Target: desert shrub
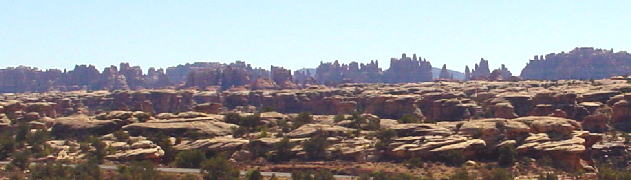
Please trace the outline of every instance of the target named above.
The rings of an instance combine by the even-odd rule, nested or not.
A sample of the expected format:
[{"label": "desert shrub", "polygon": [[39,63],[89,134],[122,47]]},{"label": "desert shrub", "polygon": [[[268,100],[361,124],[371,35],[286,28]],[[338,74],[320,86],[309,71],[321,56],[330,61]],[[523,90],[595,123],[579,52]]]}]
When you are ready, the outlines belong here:
[{"label": "desert shrub", "polygon": [[266,146],[266,144],[261,141],[254,141],[250,140],[248,144],[247,149],[251,154],[252,158],[256,158],[260,157],[267,158],[270,149]]},{"label": "desert shrub", "polygon": [[162,147],[160,148],[164,151],[164,155],[161,160],[165,163],[169,163],[175,160],[176,155],[177,155],[175,150],[172,144],[170,139],[169,141],[169,136],[167,136],[162,133],[158,133],[153,136],[150,136],[148,139],[155,143],[156,145]]},{"label": "desert shrub", "polygon": [[311,174],[305,171],[294,171],[292,172],[291,173],[291,179],[294,180],[313,180]]},{"label": "desert shrub", "polygon": [[183,168],[199,168],[201,164],[206,158],[205,153],[199,150],[185,150],[187,151],[182,151],[178,153],[176,157],[174,162],[176,166],[176,167]]},{"label": "desert shrub", "polygon": [[292,180],[335,180],[335,179],[332,173],[328,171],[324,170],[321,170],[317,171],[295,171],[291,173],[291,176]]},{"label": "desert shrub", "polygon": [[393,140],[393,138],[397,136],[396,131],[395,131],[391,129],[381,129],[375,133],[375,137],[379,140],[378,141],[375,145],[375,148],[379,150],[385,150],[388,146]]},{"label": "desert shrub", "polygon": [[129,140],[130,136],[128,133],[122,130],[118,130],[114,132],[113,131],[113,135],[118,141],[125,142]]},{"label": "desert shrub", "polygon": [[465,168],[459,168],[461,169],[456,170],[454,174],[450,176],[449,180],[474,180],[475,178],[471,176]]},{"label": "desert shrub", "polygon": [[54,180],[71,179],[75,178],[74,177],[73,171],[74,172],[73,168],[64,165],[60,163],[45,163],[41,164],[37,164],[31,168],[30,169],[30,175],[29,179],[38,180]]},{"label": "desert shrub", "polygon": [[34,132],[29,132],[26,136],[26,141],[30,146],[31,144],[31,151],[35,157],[41,157],[46,156],[50,154],[51,148],[47,146],[45,142],[49,140],[49,136],[47,132],[43,131],[38,131]]},{"label": "desert shrub", "polygon": [[499,151],[498,162],[500,166],[507,167],[512,166],[516,160],[517,152],[514,146],[512,145],[506,145],[508,146],[503,146],[499,148]]},{"label": "desert shrub", "polygon": [[372,174],[372,180],[427,180],[428,178],[421,177],[408,174],[404,173],[391,173],[377,172]]},{"label": "desert shrub", "polygon": [[326,149],[328,146],[327,138],[324,134],[323,132],[319,131],[312,137],[308,140],[303,143],[303,148],[306,153],[308,159],[315,160],[322,159],[326,158]]},{"label": "desert shrub", "polygon": [[6,158],[11,156],[14,152],[16,148],[16,143],[11,133],[3,133],[0,137],[0,160],[5,160]]},{"label": "desert shrub", "polygon": [[507,169],[501,168],[492,168],[494,169],[487,170],[483,170],[481,174],[482,174],[482,179],[487,180],[511,180],[513,179],[513,175],[512,172]]},{"label": "desert shrub", "polygon": [[318,170],[320,171],[316,171],[314,175],[314,180],[335,180],[335,179],[332,173],[328,171],[324,170]]},{"label": "desert shrub", "polygon": [[370,118],[369,117],[368,122],[365,128],[367,130],[379,130],[381,128],[380,123],[381,119],[377,118]]},{"label": "desert shrub", "polygon": [[261,116],[260,118],[260,113],[254,113],[253,115],[249,115],[245,117],[241,118],[241,123],[238,125],[243,126],[245,126],[250,131],[251,131],[255,130],[258,126],[262,125]]},{"label": "desert shrub", "polygon": [[12,159],[9,164],[11,167],[15,167],[21,170],[24,170],[28,168],[30,163],[30,152],[26,151],[18,151],[14,153],[13,152]]},{"label": "desert shrub", "polygon": [[542,173],[542,175],[541,173],[537,179],[538,180],[558,180],[558,178],[556,174],[554,173]]},{"label": "desert shrub", "polygon": [[550,139],[554,141],[564,140],[572,138],[571,137],[571,135],[566,133],[552,132],[548,132],[547,134]]},{"label": "desert shrub", "polygon": [[241,116],[237,113],[229,113],[224,116],[224,121],[228,123],[235,124],[240,125],[238,126],[243,126],[249,129],[253,129],[261,124],[260,113],[257,113],[243,117]]},{"label": "desert shrub", "polygon": [[286,161],[294,157],[296,155],[290,150],[296,145],[292,143],[291,143],[287,137],[283,137],[280,142],[275,144],[274,147],[274,153],[271,158],[270,160],[273,161],[277,162]]},{"label": "desert shrub", "polygon": [[351,122],[350,127],[353,128],[358,129],[362,129],[362,125],[367,123],[367,119],[359,112],[356,111],[352,113]]},{"label": "desert shrub", "polygon": [[462,164],[466,161],[466,157],[465,157],[463,152],[459,150],[451,150],[440,154],[439,156],[440,160],[444,161],[445,162],[450,165],[456,166],[460,166]]},{"label": "desert shrub", "polygon": [[261,107],[261,112],[272,112],[276,110],[272,107],[267,106],[262,108]]},{"label": "desert shrub", "polygon": [[19,122],[17,127],[15,131],[15,140],[20,146],[23,145],[26,140],[26,138],[30,131],[30,127],[27,123],[23,122]]},{"label": "desert shrub", "polygon": [[119,166],[117,171],[118,171],[117,179],[126,180],[154,180],[163,179],[163,177],[160,172],[156,170],[154,165],[152,162],[146,161],[143,161],[139,162],[133,162],[128,166]]},{"label": "desert shrub", "polygon": [[335,123],[343,121],[345,118],[346,117],[342,114],[338,114],[334,116],[334,122],[337,122]]},{"label": "desert shrub", "polygon": [[278,120],[276,124],[277,124],[277,126],[281,128],[282,132],[290,132],[292,127],[293,126],[290,126],[288,122],[286,121],[288,120],[280,119],[282,120]]},{"label": "desert shrub", "polygon": [[96,158],[92,157],[86,161],[77,165],[74,169],[74,175],[75,179],[88,180],[100,180],[102,179],[100,170],[99,165],[98,167],[99,162]]},{"label": "desert shrub", "polygon": [[246,128],[241,126],[237,127],[231,127],[231,133],[234,138],[240,138],[247,134],[248,133]]},{"label": "desert shrub", "polygon": [[619,169],[613,168],[607,165],[603,165],[605,166],[600,166],[597,175],[598,180],[624,180],[631,179],[631,170],[623,169]]},{"label": "desert shrub", "polygon": [[424,163],[422,159],[419,157],[414,157],[409,159],[404,162],[408,167],[418,168],[422,168],[423,167],[423,163]]},{"label": "desert shrub", "polygon": [[198,177],[192,174],[188,174],[184,175],[184,176],[179,179],[181,180],[197,180],[198,178]]},{"label": "desert shrub", "polygon": [[403,115],[399,120],[398,119],[399,123],[419,123],[420,121],[417,117],[411,114],[407,114]]},{"label": "desert shrub", "polygon": [[107,148],[106,150],[107,145],[99,139],[95,137],[89,137],[88,140],[89,144],[95,148],[95,150],[91,152],[90,152],[94,158],[95,157],[98,162],[99,163],[103,163],[104,159],[107,154]]},{"label": "desert shrub", "polygon": [[246,175],[246,180],[263,180],[263,176],[262,176],[260,171],[258,170],[250,170],[252,171],[248,171]]},{"label": "desert shrub", "polygon": [[232,124],[239,124],[241,120],[241,116],[237,113],[228,113],[224,115],[224,122]]},{"label": "desert shrub", "polygon": [[239,171],[233,163],[229,161],[222,155],[217,155],[214,157],[206,160],[202,162],[201,167],[201,171],[202,175],[205,180],[237,180],[239,177]]},{"label": "desert shrub", "polygon": [[299,114],[297,114],[299,115],[292,119],[294,129],[299,127],[305,124],[308,124],[313,122],[314,121],[311,113],[303,112]]}]

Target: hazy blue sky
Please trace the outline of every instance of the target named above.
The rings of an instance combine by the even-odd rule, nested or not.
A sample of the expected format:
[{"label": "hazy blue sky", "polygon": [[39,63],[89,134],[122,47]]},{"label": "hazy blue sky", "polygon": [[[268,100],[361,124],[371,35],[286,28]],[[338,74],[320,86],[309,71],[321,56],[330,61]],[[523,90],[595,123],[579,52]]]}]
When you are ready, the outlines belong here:
[{"label": "hazy blue sky", "polygon": [[164,67],[195,61],[213,61],[228,62],[243,60],[256,66],[267,68],[271,65],[281,65],[292,69],[317,66],[320,61],[332,61],[338,59],[342,62],[378,60],[383,67],[388,67],[390,57],[399,57],[401,53],[416,54],[431,61],[433,65],[439,67],[446,63],[450,69],[463,71],[465,65],[473,65],[482,57],[489,60],[493,69],[503,62],[517,75],[533,55],[572,50],[576,46],[590,46],[618,50],[631,50],[631,1],[553,1],[549,0],[533,1],[421,1],[351,1],[339,0],[323,1],[273,1],[255,0],[193,1],[123,0],[119,1],[57,0],[28,1],[24,0],[0,0],[0,67],[23,65],[47,68],[71,68],[75,64],[95,64],[99,68],[124,61],[134,65]]}]

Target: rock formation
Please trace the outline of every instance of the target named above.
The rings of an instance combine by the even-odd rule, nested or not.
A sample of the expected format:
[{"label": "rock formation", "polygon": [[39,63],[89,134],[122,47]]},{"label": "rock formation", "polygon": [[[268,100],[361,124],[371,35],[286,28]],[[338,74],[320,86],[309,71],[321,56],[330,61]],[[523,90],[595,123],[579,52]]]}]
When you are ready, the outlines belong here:
[{"label": "rock formation", "polygon": [[468,80],[486,80],[495,81],[508,80],[512,80],[517,79],[513,77],[511,72],[506,68],[504,64],[501,65],[501,67],[492,71],[489,70],[488,60],[486,60],[482,58],[479,63],[480,64],[475,64],[475,68],[470,72],[468,66],[465,67],[465,81]]},{"label": "rock formation", "polygon": [[477,64],[475,64],[475,66],[473,70],[471,72],[470,77],[468,77],[468,79],[475,80],[487,80],[490,74],[489,63],[488,65],[488,60],[481,58],[480,62]]},{"label": "rock formation", "polygon": [[392,58],[390,62],[390,66],[388,70],[384,71],[384,82],[389,83],[399,83],[422,82],[430,81],[433,79],[431,71],[432,67],[430,62],[420,57],[417,58],[415,53],[412,58],[406,56],[405,52],[400,59]]},{"label": "rock formation", "polygon": [[521,77],[525,79],[552,80],[565,79],[597,79],[608,78],[619,75],[628,75],[631,70],[631,54],[624,51],[616,52],[612,50],[597,49],[590,47],[576,48],[567,53],[563,52],[559,53],[552,53],[545,55],[536,56],[528,62],[526,66],[521,72]]},{"label": "rock formation", "polygon": [[439,79],[453,79],[453,75],[447,70],[446,64],[444,64],[441,69],[439,76]]}]

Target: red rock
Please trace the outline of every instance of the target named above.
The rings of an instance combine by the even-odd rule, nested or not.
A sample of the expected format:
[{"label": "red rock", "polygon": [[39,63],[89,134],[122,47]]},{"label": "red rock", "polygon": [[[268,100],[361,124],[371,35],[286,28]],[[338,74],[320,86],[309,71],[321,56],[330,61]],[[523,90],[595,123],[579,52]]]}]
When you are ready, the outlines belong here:
[{"label": "red rock", "polygon": [[522,71],[520,77],[527,79],[551,80],[566,79],[600,79],[607,78],[618,75],[624,75],[631,71],[631,54],[624,52],[619,52],[615,53],[611,50],[595,49],[591,47],[580,47],[582,48],[577,48],[567,53],[563,52],[559,53],[553,53],[545,55],[545,59],[543,56],[535,56],[534,60],[530,60],[526,66]]}]

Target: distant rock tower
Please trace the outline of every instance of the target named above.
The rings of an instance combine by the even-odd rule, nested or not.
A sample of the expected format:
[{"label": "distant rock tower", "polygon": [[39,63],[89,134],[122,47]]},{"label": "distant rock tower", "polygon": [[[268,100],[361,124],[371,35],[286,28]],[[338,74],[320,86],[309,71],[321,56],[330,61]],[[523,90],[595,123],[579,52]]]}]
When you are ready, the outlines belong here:
[{"label": "distant rock tower", "polygon": [[468,66],[466,66],[465,69],[464,77],[464,81],[468,81],[470,80],[470,76],[471,76],[470,70]]},{"label": "distant rock tower", "polygon": [[451,73],[447,70],[446,65],[445,63],[442,67],[442,68],[439,75],[439,79],[452,79],[452,77]]}]

